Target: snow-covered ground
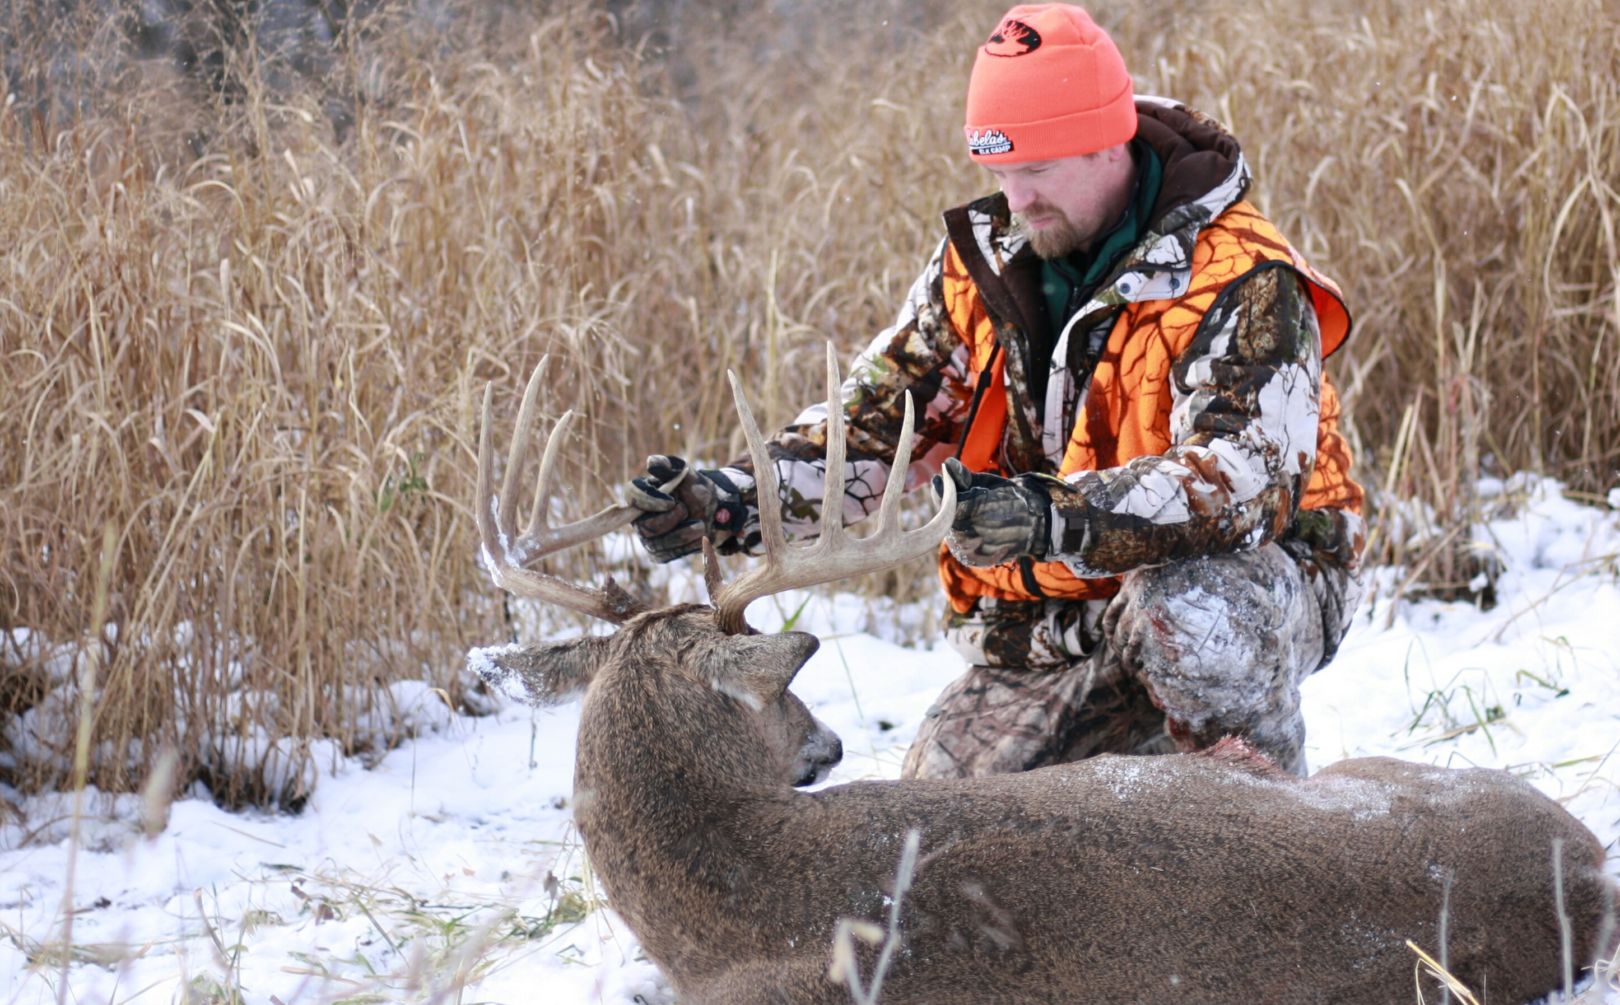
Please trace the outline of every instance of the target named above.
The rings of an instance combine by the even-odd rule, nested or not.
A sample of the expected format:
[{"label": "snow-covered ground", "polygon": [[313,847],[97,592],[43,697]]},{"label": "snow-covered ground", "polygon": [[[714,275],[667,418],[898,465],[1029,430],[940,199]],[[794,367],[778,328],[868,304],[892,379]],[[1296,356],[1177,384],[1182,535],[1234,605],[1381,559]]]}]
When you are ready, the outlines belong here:
[{"label": "snow-covered ground", "polygon": [[[91,799],[74,851],[72,797],[27,799],[27,820],[0,826],[0,1001],[22,1003],[602,1002],[669,1001],[652,966],[639,958],[635,939],[602,903],[568,816],[577,707],[543,712],[512,706],[491,717],[450,719],[442,730],[394,750],[374,770],[339,763],[299,817],[225,813],[201,798],[176,802],[161,833],[145,835],[138,798]],[[1434,764],[1495,766],[1523,774],[1570,809],[1607,843],[1611,871],[1620,874],[1620,493],[1604,509],[1567,502],[1552,483],[1537,484],[1528,509],[1475,531],[1504,564],[1496,608],[1484,613],[1467,604],[1392,600],[1395,573],[1383,570],[1335,664],[1309,681],[1304,692],[1313,766],[1360,754],[1389,754]],[[860,599],[844,595],[805,604],[797,625],[819,633],[825,642],[794,688],[845,739],[846,759],[831,781],[896,776],[905,746],[933,695],[960,671],[951,651],[906,648],[858,629],[870,620]],[[798,605],[793,597],[757,606],[750,619],[762,629]],[[1620,1005],[1620,989],[1593,992],[1606,1005]]]}]

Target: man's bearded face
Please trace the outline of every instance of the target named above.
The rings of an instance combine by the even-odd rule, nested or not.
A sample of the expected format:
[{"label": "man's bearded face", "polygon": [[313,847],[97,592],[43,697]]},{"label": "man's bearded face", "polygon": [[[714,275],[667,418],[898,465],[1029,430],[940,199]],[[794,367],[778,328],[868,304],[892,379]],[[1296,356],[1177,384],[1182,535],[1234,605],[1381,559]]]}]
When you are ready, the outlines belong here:
[{"label": "man's bearded face", "polygon": [[1031,204],[1024,212],[1014,214],[1013,220],[1016,231],[1023,234],[1036,254],[1043,259],[1061,258],[1087,247],[1096,236],[1078,226],[1056,207],[1043,201]]},{"label": "man's bearded face", "polygon": [[987,166],[1000,186],[1018,230],[1026,236],[1033,250],[1043,258],[1060,258],[1078,250],[1086,250],[1120,219],[1133,189],[1134,166],[1127,147],[1122,145],[1098,153],[1048,161]]}]

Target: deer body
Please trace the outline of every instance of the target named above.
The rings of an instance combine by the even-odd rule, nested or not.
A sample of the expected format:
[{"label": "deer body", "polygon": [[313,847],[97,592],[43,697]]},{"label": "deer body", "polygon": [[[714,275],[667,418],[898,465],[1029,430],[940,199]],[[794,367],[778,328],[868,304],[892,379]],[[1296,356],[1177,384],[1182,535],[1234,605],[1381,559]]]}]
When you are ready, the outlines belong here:
[{"label": "deer body", "polygon": [[[774,507],[760,508],[766,564],[725,587],[710,564],[715,609],[695,604],[648,612],[617,587],[586,591],[534,569],[536,559],[625,522],[627,506],[555,530],[544,522],[549,441],[529,529],[518,538],[510,526],[540,368],[525,397],[502,491],[495,495],[486,393],[477,510],[485,561],[499,586],[621,624],[615,635],[482,651],[481,673],[540,705],[584,695],[575,776],[575,820],[611,902],[688,1005],[846,1004],[851,992],[827,976],[840,920],[885,921],[907,832],[921,835],[912,888],[901,897],[898,950],[881,986],[886,1004],[1187,1002],[1191,1005],[1383,1005],[1414,1001],[1414,941],[1494,1005],[1520,1003],[1562,987],[1565,972],[1614,951],[1614,891],[1597,838],[1553,801],[1504,771],[1451,771],[1377,757],[1339,762],[1301,781],[1232,741],[1200,755],[1095,759],[1006,777],[856,783],[804,793],[842,755],[838,741],[788,689],[818,642],[805,633],[753,634],[741,615],[751,597],[880,568],[938,547],[955,501],[948,479],[938,515],[921,531],[898,531],[896,483],[887,488],[874,541],[849,542],[840,523],[825,525],[814,549],[788,549]],[[829,432],[826,499],[844,496],[837,367],[828,351]],[[734,376],[732,381],[763,499],[776,497],[773,469]],[[912,429],[909,404],[893,468],[906,470]],[[859,953],[870,975],[876,951]]]},{"label": "deer body", "polygon": [[[611,902],[687,1003],[849,1002],[849,991],[828,978],[835,928],[842,917],[883,922],[906,832],[919,830],[922,849],[901,916],[904,947],[885,978],[884,1003],[1018,1002],[1387,1003],[1412,1000],[1415,941],[1492,1002],[1518,1003],[1560,987],[1563,955],[1553,873],[1553,842],[1562,842],[1563,890],[1576,965],[1592,962],[1610,891],[1597,838],[1553,801],[1509,774],[1487,770],[1452,771],[1381,758],[1344,761],[1301,781],[1236,745],[1207,754],[1133,758],[1109,756],[1024,774],[967,779],[858,782],[805,793],[805,764],[834,750],[785,685],[815,647],[811,636],[726,636],[705,607],[644,614],[611,638],[589,667],[576,770],[576,821]],[[586,682],[548,669],[559,646],[495,657],[539,702],[562,700]]]}]

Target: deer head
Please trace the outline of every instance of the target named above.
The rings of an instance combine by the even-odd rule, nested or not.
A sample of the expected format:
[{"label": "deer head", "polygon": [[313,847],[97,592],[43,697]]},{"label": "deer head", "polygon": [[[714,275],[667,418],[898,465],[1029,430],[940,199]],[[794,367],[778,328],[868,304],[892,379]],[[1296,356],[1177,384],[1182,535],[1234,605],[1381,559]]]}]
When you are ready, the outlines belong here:
[{"label": "deer head", "polygon": [[[841,757],[841,743],[788,689],[794,677],[820,645],[814,636],[799,631],[763,636],[747,626],[743,612],[754,598],[886,568],[935,551],[948,528],[955,502],[953,485],[947,480],[938,513],[920,530],[901,531],[897,514],[904,477],[890,479],[877,516],[878,527],[868,538],[852,539],[832,505],[813,545],[790,547],[783,531],[776,472],[737,375],[727,372],[756,475],[765,561],[730,584],[723,582],[713,550],[705,547],[705,577],[714,606],[690,605],[650,610],[608,579],[599,589],[580,588],[539,570],[541,559],[619,528],[640,512],[626,505],[610,506],[583,520],[554,528],[548,522],[549,482],[560,439],[574,417],[565,412],[546,441],[526,530],[514,534],[512,523],[545,363],[543,359],[531,375],[519,412],[501,491],[493,492],[492,393],[486,388],[480,441],[477,515],[483,560],[496,584],[517,596],[532,597],[620,625],[615,635],[477,650],[470,659],[476,671],[508,693],[537,705],[555,704],[586,693],[591,687],[639,687],[657,697],[642,709],[651,716],[681,721],[667,732],[700,738],[705,750],[691,752],[694,761],[732,766],[764,783],[804,785],[819,781]],[[841,500],[845,490],[845,449],[837,360],[829,343],[827,357],[829,431],[824,499]],[[909,395],[893,470],[903,473],[909,460],[914,415]]]}]

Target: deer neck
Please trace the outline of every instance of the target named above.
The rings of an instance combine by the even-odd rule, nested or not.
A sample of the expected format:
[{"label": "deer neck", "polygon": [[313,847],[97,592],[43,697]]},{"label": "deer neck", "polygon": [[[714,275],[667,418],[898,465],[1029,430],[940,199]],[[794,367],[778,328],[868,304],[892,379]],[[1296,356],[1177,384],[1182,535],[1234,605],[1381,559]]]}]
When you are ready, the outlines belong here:
[{"label": "deer neck", "polygon": [[[664,964],[677,959],[698,970],[723,962],[707,958],[720,947],[755,939],[761,920],[746,917],[749,908],[776,879],[769,848],[755,837],[785,831],[803,796],[785,784],[763,785],[739,777],[734,753],[722,742],[698,750],[681,749],[678,737],[704,736],[706,731],[661,727],[664,696],[651,696],[587,708],[582,720],[576,772],[575,820],[614,908],[640,937],[649,956]],[[709,918],[703,939],[694,942],[686,936],[691,917]]]},{"label": "deer neck", "polygon": [[[719,721],[694,729],[715,707],[712,695],[693,695],[677,689],[655,689],[631,677],[594,690],[582,715],[576,767],[576,819],[582,827],[614,831],[613,845],[634,844],[640,853],[679,857],[692,853],[693,833],[714,836],[748,825],[756,816],[786,813],[798,794],[786,783],[759,779],[759,757],[731,724]],[[711,856],[723,850],[723,842],[703,852]]]}]

